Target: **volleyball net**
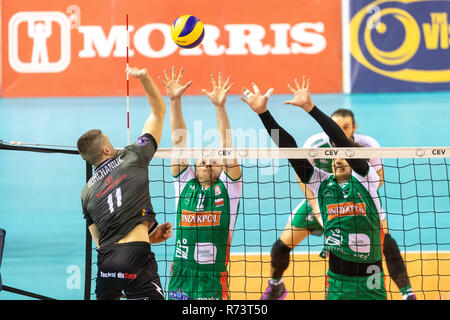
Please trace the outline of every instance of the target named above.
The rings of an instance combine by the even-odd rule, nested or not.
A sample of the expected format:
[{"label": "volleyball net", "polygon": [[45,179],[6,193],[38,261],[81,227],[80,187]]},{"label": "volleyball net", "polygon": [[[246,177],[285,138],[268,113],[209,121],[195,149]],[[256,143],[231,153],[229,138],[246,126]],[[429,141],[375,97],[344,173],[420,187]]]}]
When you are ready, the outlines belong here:
[{"label": "volleyball net", "polygon": [[[242,190],[237,217],[232,228],[232,240],[229,245],[228,280],[229,295],[232,300],[259,300],[264,292],[271,275],[271,250],[274,243],[287,228],[293,214],[305,200],[305,195],[299,186],[294,170],[288,163],[288,158],[304,158],[321,161],[338,158],[382,158],[385,179],[378,191],[379,199],[387,220],[390,234],[396,241],[406,265],[411,285],[418,299],[435,300],[449,299],[450,286],[450,147],[426,148],[349,148],[287,149],[159,149],[149,165],[149,186],[152,203],[158,222],[171,222],[174,227],[173,237],[164,243],[151,245],[158,264],[162,286],[167,297],[172,263],[181,245],[176,243],[176,235],[181,229],[177,227],[177,213],[174,181],[171,172],[171,159],[175,157],[189,158],[192,166],[198,158],[230,160],[237,158],[242,170]],[[328,258],[322,254],[325,242],[324,236],[318,233],[307,236],[291,251],[289,267],[283,274],[283,280],[289,293],[287,299],[301,300],[324,299]],[[57,179],[46,182],[60,193],[80,194],[82,186],[92,175],[92,167],[83,163],[74,149],[21,145],[2,142],[0,148],[4,154],[14,151],[52,152],[46,155],[46,159],[59,157],[55,153],[66,153],[65,157],[73,157],[77,163],[77,181],[71,178],[62,189]],[[84,292],[83,299],[95,299],[96,261],[96,250],[86,229],[85,237],[71,240],[85,243]],[[385,283],[388,299],[402,299],[399,289],[391,279],[384,260]],[[69,210],[78,219],[82,220],[81,205],[75,205]],[[46,170],[45,161],[34,164],[35,173]],[[308,216],[307,221],[314,222],[315,216]],[[40,207],[55,205],[50,201]],[[8,265],[8,259],[3,259],[3,266]],[[3,284],[8,283],[8,279],[3,276]],[[33,157],[27,156],[28,161],[33,163]],[[39,277],[39,269],[32,274]]]}]

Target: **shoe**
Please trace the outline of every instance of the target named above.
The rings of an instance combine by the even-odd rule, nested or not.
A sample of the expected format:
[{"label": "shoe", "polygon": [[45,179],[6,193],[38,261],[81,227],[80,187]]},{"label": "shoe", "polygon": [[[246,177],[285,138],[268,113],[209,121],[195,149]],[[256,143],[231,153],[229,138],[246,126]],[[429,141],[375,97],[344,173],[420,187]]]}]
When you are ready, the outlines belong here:
[{"label": "shoe", "polygon": [[261,299],[262,300],[281,300],[285,299],[288,293],[282,280],[281,280],[277,282],[273,282],[269,281],[269,284]]}]

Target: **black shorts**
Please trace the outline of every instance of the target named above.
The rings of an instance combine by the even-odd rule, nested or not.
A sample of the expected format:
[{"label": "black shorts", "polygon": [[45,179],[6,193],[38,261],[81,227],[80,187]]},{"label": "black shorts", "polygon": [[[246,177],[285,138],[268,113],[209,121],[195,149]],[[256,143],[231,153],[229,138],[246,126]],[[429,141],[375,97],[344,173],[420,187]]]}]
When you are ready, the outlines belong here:
[{"label": "black shorts", "polygon": [[122,296],[122,291],[127,299],[158,300],[165,300],[157,270],[157,264],[149,243],[143,242],[130,242],[132,243],[116,244],[103,246],[99,249],[97,261],[98,269],[96,284],[96,295],[98,300],[111,300],[116,299]]}]

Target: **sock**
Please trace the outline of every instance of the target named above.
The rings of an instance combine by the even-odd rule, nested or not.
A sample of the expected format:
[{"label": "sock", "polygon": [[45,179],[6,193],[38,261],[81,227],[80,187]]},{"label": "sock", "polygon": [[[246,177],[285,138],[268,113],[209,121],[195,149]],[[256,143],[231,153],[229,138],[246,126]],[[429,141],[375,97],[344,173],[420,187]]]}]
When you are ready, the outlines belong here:
[{"label": "sock", "polygon": [[410,285],[407,286],[403,288],[400,288],[400,291],[402,295],[403,300],[408,300],[408,298],[410,298],[409,300],[415,300],[415,295]]}]

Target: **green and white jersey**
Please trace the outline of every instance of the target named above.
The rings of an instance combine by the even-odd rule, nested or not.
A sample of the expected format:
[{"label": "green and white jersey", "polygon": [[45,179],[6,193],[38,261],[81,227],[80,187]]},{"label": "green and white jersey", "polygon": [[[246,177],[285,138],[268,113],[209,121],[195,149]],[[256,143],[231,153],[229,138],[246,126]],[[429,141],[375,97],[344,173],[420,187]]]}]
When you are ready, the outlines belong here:
[{"label": "green and white jersey", "polygon": [[377,190],[379,182],[379,176],[371,166],[366,176],[361,176],[352,169],[352,175],[347,183],[339,184],[333,175],[315,167],[313,173],[308,181],[308,185],[318,200],[319,205],[324,225],[325,249],[332,252],[341,259],[356,262],[369,263],[382,260],[382,242],[381,223],[379,215],[381,208]]},{"label": "green and white jersey", "polygon": [[[331,148],[332,146],[329,138],[326,133],[322,132],[314,135],[308,138],[304,143],[303,148]],[[379,143],[373,138],[369,136],[356,133],[353,136],[355,143],[363,147],[376,148],[380,147]],[[316,159],[314,160],[310,159],[311,164],[327,172],[332,173],[332,159]],[[378,158],[369,159],[369,164],[378,172],[382,167],[382,159]]]},{"label": "green and white jersey", "polygon": [[174,263],[182,263],[187,267],[205,271],[213,271],[222,272],[226,271],[229,258],[229,251],[239,207],[239,203],[242,191],[242,177],[234,181],[223,171],[214,185],[207,189],[201,186],[197,179],[194,170],[189,166],[174,179],[177,215],[176,224],[176,248],[174,256]]}]

